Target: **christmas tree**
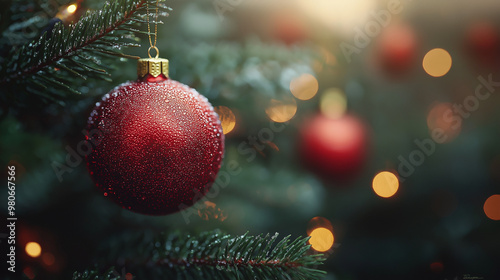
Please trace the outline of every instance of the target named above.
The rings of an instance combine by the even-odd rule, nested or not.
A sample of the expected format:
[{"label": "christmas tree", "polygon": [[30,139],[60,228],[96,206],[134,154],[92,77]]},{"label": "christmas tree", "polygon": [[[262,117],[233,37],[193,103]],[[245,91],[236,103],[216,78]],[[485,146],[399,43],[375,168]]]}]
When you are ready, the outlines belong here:
[{"label": "christmas tree", "polygon": [[[342,5],[334,1],[174,1],[141,0],[75,1],[8,0],[1,11],[0,68],[0,161],[5,170],[1,218],[7,225],[0,233],[1,254],[7,258],[1,273],[5,279],[499,279],[500,241],[498,171],[498,98],[494,93],[500,84],[500,25],[497,18],[500,5],[492,2],[454,4],[407,1],[354,1]],[[456,23],[450,19],[462,15],[464,22]]]}]

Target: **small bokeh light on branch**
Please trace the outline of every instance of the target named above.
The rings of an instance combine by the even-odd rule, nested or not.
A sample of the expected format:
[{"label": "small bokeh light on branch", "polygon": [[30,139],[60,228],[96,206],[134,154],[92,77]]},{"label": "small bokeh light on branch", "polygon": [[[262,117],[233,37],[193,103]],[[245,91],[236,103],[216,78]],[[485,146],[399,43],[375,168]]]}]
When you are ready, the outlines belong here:
[{"label": "small bokeh light on branch", "polygon": [[60,19],[63,23],[66,23],[75,22],[82,13],[82,11],[80,11],[80,7],[79,3],[82,1],[80,0],[79,1],[65,6],[60,7],[59,11],[56,16],[56,18]]},{"label": "small bokeh light on branch", "polygon": [[374,178],[372,182],[372,187],[375,193],[379,196],[384,198],[388,198],[393,196],[397,191],[399,187],[399,182],[398,178],[394,173],[387,171],[382,171],[377,174]]},{"label": "small bokeh light on branch", "polygon": [[310,244],[313,249],[319,252],[325,252],[329,250],[333,245],[334,241],[334,237],[333,232],[326,228],[320,227],[312,230],[309,241]]},{"label": "small bokeh light on branch", "polygon": [[213,109],[218,113],[222,128],[224,134],[227,134],[233,130],[236,124],[236,119],[234,114],[232,110],[229,108],[225,106],[218,106]]},{"label": "small bokeh light on branch", "polygon": [[293,118],[297,111],[297,106],[296,101],[292,98],[285,100],[280,100],[272,99],[269,105],[266,109],[266,113],[271,120],[275,122],[281,123],[286,122]]},{"label": "small bokeh light on branch", "polygon": [[445,50],[441,48],[436,48],[431,50],[424,56],[423,61],[423,67],[426,73],[433,77],[441,77],[448,73],[452,65],[452,59],[450,54]]},{"label": "small bokeh light on branch", "polygon": [[290,83],[290,90],[295,97],[300,100],[308,100],[312,98],[317,94],[319,86],[317,79],[313,75],[309,74],[303,74],[298,77],[294,78]]},{"label": "small bokeh light on branch", "polygon": [[78,5],[76,4],[70,4],[66,9],[68,13],[72,14],[75,13],[78,7]]},{"label": "small bokeh light on branch", "polygon": [[483,209],[486,215],[486,216],[492,220],[496,220],[496,221],[500,220],[500,194],[496,194],[491,196],[485,201]]},{"label": "small bokeh light on branch", "polygon": [[39,257],[41,255],[42,249],[40,245],[36,242],[28,242],[25,247],[25,252],[26,252],[28,256],[35,258]]},{"label": "small bokeh light on branch", "polygon": [[347,107],[347,101],[346,97],[344,93],[341,89],[335,88],[330,88],[325,91],[321,96],[320,103],[320,107],[321,113],[327,117],[332,118],[339,118],[345,114]]}]

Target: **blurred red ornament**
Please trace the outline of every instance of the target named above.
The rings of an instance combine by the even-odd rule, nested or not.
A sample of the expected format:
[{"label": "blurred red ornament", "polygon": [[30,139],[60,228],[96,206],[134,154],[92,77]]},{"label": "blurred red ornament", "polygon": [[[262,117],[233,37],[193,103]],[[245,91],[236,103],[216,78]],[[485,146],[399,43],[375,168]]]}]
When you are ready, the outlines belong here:
[{"label": "blurred red ornament", "polygon": [[306,31],[304,20],[295,15],[288,13],[284,13],[279,15],[278,15],[273,18],[273,29],[272,27],[273,36],[276,40],[280,41],[288,45],[292,45],[306,40],[307,36],[307,29]]},{"label": "blurred red ornament", "polygon": [[465,42],[467,51],[471,58],[477,63],[479,67],[488,68],[495,68],[500,66],[500,36],[498,30],[491,24],[487,22],[479,22],[472,25],[468,30],[466,34],[466,42]]},{"label": "blurred red ornament", "polygon": [[392,24],[383,30],[383,32],[377,44],[377,62],[384,71],[389,75],[398,77],[407,74],[410,70],[414,68],[416,62],[417,46],[417,37],[412,27],[404,24]]},{"label": "blurred red ornament", "polygon": [[305,165],[322,177],[339,181],[350,179],[360,171],[366,159],[367,153],[368,136],[366,127],[362,121],[353,115],[345,115],[339,118],[329,118],[323,115],[319,114],[305,121],[300,130],[300,144],[299,151]]},{"label": "blurred red ornament", "polygon": [[97,103],[89,119],[87,142],[95,147],[86,158],[89,172],[96,185],[106,196],[125,208],[135,212],[152,215],[163,215],[179,211],[183,208],[192,205],[208,191],[219,170],[223,154],[224,138],[218,117],[209,102],[195,90],[185,85],[161,75],[155,78],[148,74],[145,79],[122,84],[103,97],[102,101]]}]

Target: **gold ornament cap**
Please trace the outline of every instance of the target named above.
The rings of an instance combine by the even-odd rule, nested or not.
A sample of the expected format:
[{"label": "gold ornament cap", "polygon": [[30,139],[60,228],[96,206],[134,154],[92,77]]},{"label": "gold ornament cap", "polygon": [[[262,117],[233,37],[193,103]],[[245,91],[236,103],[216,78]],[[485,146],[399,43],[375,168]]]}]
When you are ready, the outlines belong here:
[{"label": "gold ornament cap", "polygon": [[[159,58],[158,50],[155,46],[148,50],[149,58],[143,58],[138,60],[137,70],[138,78],[142,78],[149,74],[155,78],[162,74],[168,77],[169,71],[169,63],[168,59]],[[150,52],[151,49],[156,49],[156,56],[153,58],[151,57]]]},{"label": "gold ornament cap", "polygon": [[143,78],[148,74],[156,78],[162,74],[166,76],[164,77],[168,77],[168,59],[160,58],[141,58],[137,63],[137,74],[139,78]]}]

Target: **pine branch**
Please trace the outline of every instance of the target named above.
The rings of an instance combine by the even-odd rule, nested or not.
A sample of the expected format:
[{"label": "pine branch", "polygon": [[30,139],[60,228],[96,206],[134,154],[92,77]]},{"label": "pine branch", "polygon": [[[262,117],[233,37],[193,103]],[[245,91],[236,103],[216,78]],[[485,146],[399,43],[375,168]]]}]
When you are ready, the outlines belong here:
[{"label": "pine branch", "polygon": [[[145,19],[146,2],[153,10],[156,6],[156,0],[117,0],[112,2],[107,2],[100,11],[87,12],[78,22],[67,27],[61,23],[57,23],[49,34],[45,33],[38,39],[17,49],[11,51],[8,57],[1,66],[2,78],[0,84],[9,86],[13,84],[39,95],[44,96],[48,95],[57,100],[62,100],[70,92],[79,93],[71,87],[75,78],[82,79],[104,77],[110,76],[107,72],[108,68],[101,60],[107,56],[132,57],[121,52],[122,47],[138,46],[133,27],[134,22]],[[159,4],[160,15],[166,15],[167,9],[163,4]],[[60,93],[53,93],[54,89]]]},{"label": "pine branch", "polygon": [[[324,276],[326,272],[313,268],[323,263],[324,259],[322,255],[312,255],[308,254],[309,247],[306,243],[308,238],[298,238],[291,241],[289,235],[278,242],[278,234],[251,236],[247,234],[236,237],[224,234],[218,231],[212,231],[193,236],[177,233],[162,235],[155,238],[145,235],[133,241],[108,242],[110,247],[104,253],[108,256],[105,261],[118,262],[124,265],[128,272],[141,279],[164,279],[309,279],[319,279]],[[109,269],[102,274],[96,269],[85,271],[86,275],[109,275]],[[80,273],[75,273],[73,280],[102,279],[85,277]],[[124,248],[133,248],[128,251]]]},{"label": "pine branch", "polygon": [[77,272],[76,271],[73,275],[73,280],[98,280],[96,279],[103,280],[119,280],[123,279],[116,271],[113,266],[104,272],[100,272],[97,270],[87,270],[81,273]]},{"label": "pine branch", "polygon": [[192,43],[179,40],[177,44],[168,46],[163,48],[163,53],[168,52],[172,67],[171,71],[176,73],[176,78],[185,83],[196,88],[206,96],[213,99],[221,95],[225,98],[241,100],[242,94],[234,94],[244,91],[252,92],[251,96],[266,96],[272,98],[278,98],[284,95],[289,95],[289,84],[286,80],[304,73],[314,73],[311,66],[314,60],[318,56],[317,52],[305,47],[295,47],[291,48],[283,45],[266,43],[255,39],[250,39],[243,43],[227,42],[218,42],[210,44],[198,44],[193,46]]}]

